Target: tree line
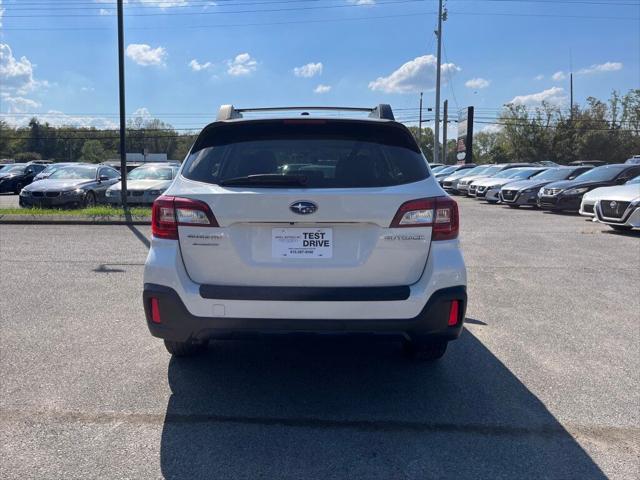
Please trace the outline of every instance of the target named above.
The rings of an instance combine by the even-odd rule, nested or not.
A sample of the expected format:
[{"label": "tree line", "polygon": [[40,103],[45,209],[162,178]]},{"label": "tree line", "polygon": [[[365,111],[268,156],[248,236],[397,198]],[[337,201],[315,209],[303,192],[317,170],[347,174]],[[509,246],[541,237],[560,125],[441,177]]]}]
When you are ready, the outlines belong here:
[{"label": "tree line", "polygon": [[[10,158],[20,162],[41,159],[48,159],[58,161],[80,161],[92,163],[98,163],[106,160],[119,158],[119,130],[112,130],[66,126],[53,126],[48,123],[42,123],[36,118],[32,118],[26,127],[13,127],[0,119],[0,158]],[[149,119],[138,117],[128,121],[126,132],[127,153],[166,153],[168,158],[182,160],[197,136],[192,133],[180,133],[170,125],[158,119]]]},{"label": "tree line", "polygon": [[[584,106],[576,106],[568,110],[543,102],[539,107],[529,108],[523,105],[507,104],[495,121],[476,115],[474,131],[473,150],[475,163],[494,163],[551,161],[561,164],[579,160],[600,160],[610,163],[618,163],[640,153],[640,89],[633,89],[624,95],[614,91],[606,102],[589,96]],[[423,129],[421,136],[417,127],[410,127],[430,162],[433,158],[434,136],[431,129]],[[456,140],[447,141],[447,163],[456,163]]]},{"label": "tree line", "polygon": [[[614,91],[606,102],[589,96],[584,106],[576,106],[568,110],[546,103],[534,108],[508,103],[496,119],[487,119],[476,114],[473,148],[475,163],[530,162],[548,160],[561,164],[577,160],[601,160],[611,163],[621,162],[634,155],[640,154],[640,89],[634,89],[623,95]],[[82,161],[95,163],[119,158],[119,131],[51,125],[33,118],[26,127],[14,127],[0,120],[0,158],[12,158],[19,162],[37,159],[50,159],[58,161]],[[195,133],[179,133],[172,126],[157,119],[139,117],[129,120],[127,127],[127,152],[166,153],[169,159],[183,159],[195,139]],[[432,161],[435,141],[433,129],[409,126],[428,160]],[[447,163],[456,163],[456,139],[447,141]]]}]

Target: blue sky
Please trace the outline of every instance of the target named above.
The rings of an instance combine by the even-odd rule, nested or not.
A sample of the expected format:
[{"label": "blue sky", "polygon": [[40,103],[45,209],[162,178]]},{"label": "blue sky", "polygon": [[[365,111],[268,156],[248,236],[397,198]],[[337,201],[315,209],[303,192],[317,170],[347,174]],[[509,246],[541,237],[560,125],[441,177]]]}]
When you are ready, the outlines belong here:
[{"label": "blue sky", "polygon": [[[213,119],[220,103],[232,103],[238,106],[305,105],[356,105],[392,104],[401,120],[416,120],[419,92],[424,91],[425,107],[434,105],[436,0],[246,0],[129,0],[125,8],[127,114],[147,112],[180,128],[200,128]],[[444,98],[448,99],[454,116],[458,106],[475,105],[484,116],[495,115],[504,103],[514,101],[533,106],[542,99],[567,106],[569,86],[567,74],[573,64],[576,102],[582,103],[588,95],[606,99],[613,88],[625,92],[640,85],[640,4],[637,0],[501,0],[447,0],[448,18],[444,25]],[[34,112],[53,123],[72,123],[107,127],[117,124],[118,100],[115,0],[1,0],[0,55],[0,115],[12,123],[24,122]]]}]

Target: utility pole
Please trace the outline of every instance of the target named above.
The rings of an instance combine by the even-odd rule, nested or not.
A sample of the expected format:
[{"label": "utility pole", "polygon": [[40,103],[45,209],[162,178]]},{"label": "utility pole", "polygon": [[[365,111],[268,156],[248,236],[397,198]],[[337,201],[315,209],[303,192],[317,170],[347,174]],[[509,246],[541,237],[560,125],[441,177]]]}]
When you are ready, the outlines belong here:
[{"label": "utility pole", "polygon": [[119,99],[120,121],[120,154],[121,188],[121,202],[124,210],[127,211],[128,207],[127,202],[127,179],[126,156],[126,142],[125,93],[124,58],[124,40],[123,7],[123,0],[117,0],[118,32],[118,49],[119,71]]},{"label": "utility pole", "polygon": [[572,51],[570,48],[569,52],[570,74],[570,121],[572,126],[573,124],[573,114],[574,107],[573,84],[573,68],[572,55]]},{"label": "utility pole", "polygon": [[419,143],[421,142],[422,136],[422,116],[423,96],[423,92],[420,92],[419,114],[419,132],[418,130]]},{"label": "utility pole", "polygon": [[444,103],[443,126],[443,163],[447,163],[447,140],[448,118],[448,100],[445,100]]},{"label": "utility pole", "polygon": [[574,109],[574,104],[573,83],[573,73],[571,73],[570,76],[570,117],[571,123],[573,123]]},{"label": "utility pole", "polygon": [[439,141],[440,119],[440,97],[441,75],[441,60],[442,38],[443,8],[443,0],[439,0],[438,26],[437,35],[437,60],[436,83],[436,101],[434,145],[434,163],[439,163]]}]

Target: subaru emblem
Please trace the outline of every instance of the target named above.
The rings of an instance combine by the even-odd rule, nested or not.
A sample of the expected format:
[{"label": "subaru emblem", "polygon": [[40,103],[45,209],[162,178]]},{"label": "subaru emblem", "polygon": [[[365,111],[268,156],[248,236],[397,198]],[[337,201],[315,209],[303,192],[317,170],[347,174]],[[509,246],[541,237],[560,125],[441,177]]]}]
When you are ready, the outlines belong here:
[{"label": "subaru emblem", "polygon": [[317,211],[318,207],[315,203],[308,201],[296,201],[289,206],[290,210],[295,213],[302,215],[311,214]]},{"label": "subaru emblem", "polygon": [[617,202],[615,201],[611,201],[609,205],[611,207],[609,208],[615,209],[617,205]]}]

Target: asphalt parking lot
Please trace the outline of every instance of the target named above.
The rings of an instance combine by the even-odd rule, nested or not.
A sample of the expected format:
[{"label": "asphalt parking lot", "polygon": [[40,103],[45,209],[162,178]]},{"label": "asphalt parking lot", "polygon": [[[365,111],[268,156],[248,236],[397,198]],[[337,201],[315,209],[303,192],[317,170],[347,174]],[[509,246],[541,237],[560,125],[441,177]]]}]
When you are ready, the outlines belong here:
[{"label": "asphalt parking lot", "polygon": [[150,233],[148,227],[0,225],[0,477],[4,479],[178,478],[290,478],[359,479],[638,478],[640,446],[640,237],[617,233],[579,217],[481,204],[473,200],[461,199],[462,239],[469,275],[469,302],[467,330],[436,365],[412,364],[401,356],[399,343],[366,343],[342,339],[243,341],[213,343],[204,357],[172,361],[160,341],[148,335],[141,307],[142,271]]},{"label": "asphalt parking lot", "polygon": [[19,195],[14,194],[0,194],[0,209],[5,208],[19,208]]}]

